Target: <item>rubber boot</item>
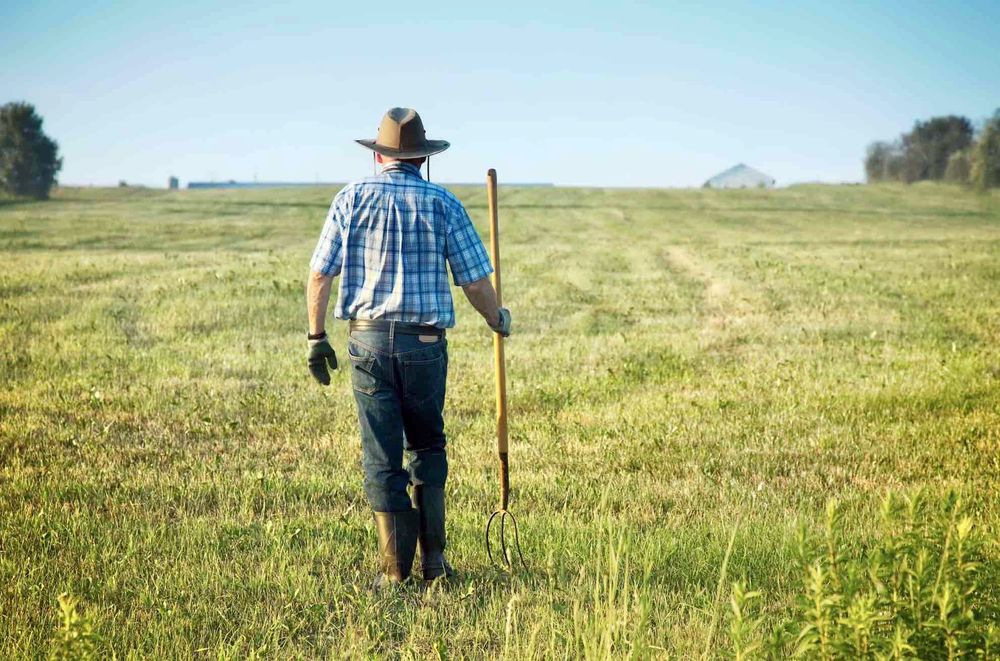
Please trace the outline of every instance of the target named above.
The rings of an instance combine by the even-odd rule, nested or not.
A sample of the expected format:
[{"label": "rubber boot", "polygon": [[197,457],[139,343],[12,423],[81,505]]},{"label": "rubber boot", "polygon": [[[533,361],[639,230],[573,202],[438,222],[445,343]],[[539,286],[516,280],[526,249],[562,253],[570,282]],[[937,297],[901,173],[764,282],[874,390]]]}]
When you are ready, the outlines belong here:
[{"label": "rubber boot", "polygon": [[420,562],[424,581],[430,581],[443,577],[451,577],[455,573],[445,558],[444,553],[446,544],[445,525],[445,488],[420,485],[413,487],[411,499],[414,507],[419,512],[419,534]]},{"label": "rubber boot", "polygon": [[404,582],[411,574],[416,547],[419,522],[416,510],[402,512],[373,512],[378,540],[381,572],[374,583],[377,589],[392,583]]}]

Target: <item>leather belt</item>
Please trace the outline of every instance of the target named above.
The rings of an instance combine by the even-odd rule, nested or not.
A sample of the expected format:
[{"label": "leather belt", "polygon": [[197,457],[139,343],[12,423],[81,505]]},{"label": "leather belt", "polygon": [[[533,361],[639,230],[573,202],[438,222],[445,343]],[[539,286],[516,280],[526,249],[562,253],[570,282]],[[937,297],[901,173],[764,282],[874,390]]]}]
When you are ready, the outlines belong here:
[{"label": "leather belt", "polygon": [[432,335],[440,337],[445,337],[445,329],[440,328],[433,326],[406,322],[383,320],[350,320],[349,325],[349,331],[376,331],[388,333],[411,335]]}]

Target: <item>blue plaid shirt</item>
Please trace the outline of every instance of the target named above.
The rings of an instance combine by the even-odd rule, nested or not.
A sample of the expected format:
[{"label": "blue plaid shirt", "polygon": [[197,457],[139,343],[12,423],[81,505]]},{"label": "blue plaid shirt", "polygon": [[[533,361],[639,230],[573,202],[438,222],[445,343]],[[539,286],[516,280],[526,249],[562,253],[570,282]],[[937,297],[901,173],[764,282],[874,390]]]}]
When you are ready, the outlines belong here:
[{"label": "blue plaid shirt", "polygon": [[450,266],[455,285],[462,286],[488,276],[493,270],[485,249],[465,209],[454,195],[442,187],[422,179],[419,168],[403,162],[390,162],[379,174],[348,185],[337,194],[331,206],[311,261],[311,270],[330,276],[342,275],[334,316],[341,319],[382,319],[424,324],[447,328],[455,326],[455,315],[445,262]]}]

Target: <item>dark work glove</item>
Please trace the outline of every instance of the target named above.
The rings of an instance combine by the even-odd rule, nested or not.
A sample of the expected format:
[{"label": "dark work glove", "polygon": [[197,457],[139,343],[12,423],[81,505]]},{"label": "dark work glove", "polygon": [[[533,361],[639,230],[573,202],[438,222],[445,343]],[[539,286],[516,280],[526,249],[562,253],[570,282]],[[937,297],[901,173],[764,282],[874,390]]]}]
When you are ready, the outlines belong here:
[{"label": "dark work glove", "polygon": [[314,340],[309,340],[308,366],[313,377],[322,385],[329,385],[331,380],[327,365],[329,362],[329,370],[337,370],[337,360],[334,350],[325,336],[320,339]]},{"label": "dark work glove", "polygon": [[512,322],[510,310],[501,306],[498,311],[499,313],[499,320],[497,326],[491,326],[492,329],[503,337],[509,337],[511,333],[511,326]]}]

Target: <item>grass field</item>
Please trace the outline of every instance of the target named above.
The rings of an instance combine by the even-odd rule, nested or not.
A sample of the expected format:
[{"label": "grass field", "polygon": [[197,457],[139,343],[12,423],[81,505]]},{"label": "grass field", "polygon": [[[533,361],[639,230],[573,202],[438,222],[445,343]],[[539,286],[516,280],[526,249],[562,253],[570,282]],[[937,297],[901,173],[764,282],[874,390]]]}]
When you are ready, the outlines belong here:
[{"label": "grass field", "polygon": [[[180,191],[61,189],[49,203],[0,202],[0,658],[29,657],[69,648],[124,657],[442,656],[688,657],[733,655],[741,636],[763,637],[794,615],[805,585],[798,547],[824,544],[828,501],[840,502],[826,554],[832,566],[854,556],[860,565],[899,531],[881,517],[886,493],[926,494],[927,511],[945,518],[942,540],[917,519],[899,524],[951,559],[962,533],[950,536],[948,491],[959,493],[976,541],[977,622],[997,615],[1000,567],[1000,195],[982,196],[949,186],[803,187],[771,191],[501,190],[505,299],[514,312],[514,334],[508,343],[513,499],[529,569],[509,575],[489,567],[482,545],[483,525],[496,500],[490,333],[456,291],[459,326],[449,334],[451,368],[446,415],[451,452],[450,555],[462,576],[447,586],[373,594],[374,531],[361,489],[360,450],[349,380],[341,371],[327,390],[312,382],[305,367],[303,276],[333,190]],[[748,624],[729,604],[734,581],[760,593]],[[480,230],[485,230],[485,191],[457,188]],[[952,570],[934,565],[934,600]],[[335,323],[335,348],[344,352],[345,324]]]}]

